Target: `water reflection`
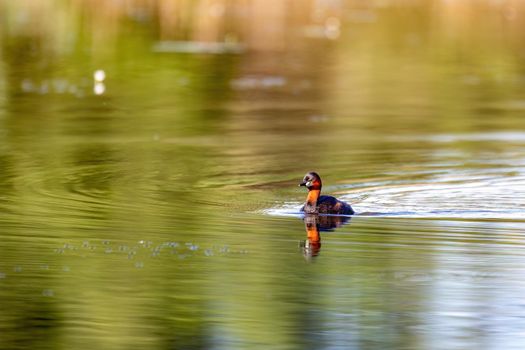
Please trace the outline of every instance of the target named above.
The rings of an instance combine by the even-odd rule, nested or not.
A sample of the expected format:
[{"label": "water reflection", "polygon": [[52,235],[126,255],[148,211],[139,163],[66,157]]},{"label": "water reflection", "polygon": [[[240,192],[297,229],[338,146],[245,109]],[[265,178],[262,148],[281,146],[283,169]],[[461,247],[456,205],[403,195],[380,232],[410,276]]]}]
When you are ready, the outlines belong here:
[{"label": "water reflection", "polygon": [[318,216],[313,214],[306,214],[304,218],[304,222],[307,236],[307,240],[303,244],[303,254],[307,260],[317,256],[319,254],[321,247],[321,239],[319,231]]},{"label": "water reflection", "polygon": [[[261,349],[333,349],[488,348],[491,343],[523,347],[524,307],[518,298],[523,295],[525,176],[523,21],[525,6],[517,1],[397,1],[311,0],[299,1],[236,0],[22,1],[0,0],[0,116],[0,309],[0,349],[168,348]],[[306,265],[295,244],[304,224],[296,218],[261,215],[260,211],[282,205],[296,213],[304,196],[289,182],[305,168],[317,168],[327,175],[328,191],[353,204],[359,213],[412,214],[421,218],[355,217],[349,226],[345,217],[305,216],[304,256],[317,262]],[[93,73],[102,68],[108,77]]]},{"label": "water reflection", "polygon": [[331,231],[348,223],[352,218],[348,216],[336,216],[312,214],[305,214],[303,221],[304,221],[307,238],[301,245],[303,249],[303,254],[306,259],[309,260],[319,255],[321,248],[321,240],[320,231]]}]

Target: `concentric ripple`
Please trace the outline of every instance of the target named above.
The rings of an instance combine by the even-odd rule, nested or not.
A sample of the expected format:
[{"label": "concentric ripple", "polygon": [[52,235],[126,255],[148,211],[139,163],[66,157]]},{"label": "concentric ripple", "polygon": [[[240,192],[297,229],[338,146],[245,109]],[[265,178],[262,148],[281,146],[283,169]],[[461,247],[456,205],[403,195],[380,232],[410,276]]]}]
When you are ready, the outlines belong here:
[{"label": "concentric ripple", "polygon": [[385,183],[383,186],[365,187],[356,192],[342,196],[343,199],[351,201],[356,194],[363,198],[354,204],[360,213],[370,213],[403,216],[486,218],[519,219],[525,219],[525,176],[523,175],[509,177],[496,175],[481,177],[476,174],[466,174],[460,177],[456,175],[442,175],[434,177],[425,182],[401,185]]}]

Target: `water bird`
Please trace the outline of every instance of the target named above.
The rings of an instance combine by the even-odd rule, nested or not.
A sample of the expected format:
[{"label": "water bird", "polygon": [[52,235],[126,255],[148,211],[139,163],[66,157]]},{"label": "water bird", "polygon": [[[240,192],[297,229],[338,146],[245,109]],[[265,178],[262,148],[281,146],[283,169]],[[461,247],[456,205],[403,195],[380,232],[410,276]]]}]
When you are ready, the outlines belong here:
[{"label": "water bird", "polygon": [[350,215],[354,214],[354,211],[350,205],[331,196],[320,195],[322,186],[322,182],[320,176],[315,172],[307,172],[299,186],[305,186],[308,190],[306,202],[301,210],[308,214],[319,214],[317,213],[325,214],[346,215]]}]

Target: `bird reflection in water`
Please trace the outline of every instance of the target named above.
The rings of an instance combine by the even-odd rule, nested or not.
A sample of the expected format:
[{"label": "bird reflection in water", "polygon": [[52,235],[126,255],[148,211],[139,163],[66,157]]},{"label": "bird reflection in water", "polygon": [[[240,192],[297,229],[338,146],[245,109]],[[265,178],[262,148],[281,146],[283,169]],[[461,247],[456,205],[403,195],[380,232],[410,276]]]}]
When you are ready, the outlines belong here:
[{"label": "bird reflection in water", "polygon": [[308,260],[310,260],[320,254],[321,242],[320,231],[331,231],[349,222],[351,218],[347,216],[333,216],[313,214],[306,214],[303,219],[307,236],[307,240],[301,242],[304,257]]}]

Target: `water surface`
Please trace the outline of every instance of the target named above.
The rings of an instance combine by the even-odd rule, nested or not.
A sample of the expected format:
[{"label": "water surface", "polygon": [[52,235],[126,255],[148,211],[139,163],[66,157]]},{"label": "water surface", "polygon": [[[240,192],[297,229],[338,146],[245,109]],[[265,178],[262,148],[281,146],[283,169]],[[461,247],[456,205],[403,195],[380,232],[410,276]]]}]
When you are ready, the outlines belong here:
[{"label": "water surface", "polygon": [[[522,349],[525,342],[525,282],[525,200],[524,49],[520,24],[525,13],[519,4],[484,2],[473,4],[385,2],[373,3],[305,1],[303,5],[232,2],[132,1],[126,4],[90,2],[0,2],[0,141],[0,349],[156,349]],[[310,169],[322,174],[325,192],[350,202],[358,214],[350,219],[304,218],[297,213],[306,195],[298,183]],[[96,69],[106,72],[103,82],[92,78]]]}]

